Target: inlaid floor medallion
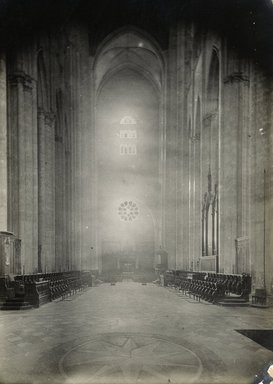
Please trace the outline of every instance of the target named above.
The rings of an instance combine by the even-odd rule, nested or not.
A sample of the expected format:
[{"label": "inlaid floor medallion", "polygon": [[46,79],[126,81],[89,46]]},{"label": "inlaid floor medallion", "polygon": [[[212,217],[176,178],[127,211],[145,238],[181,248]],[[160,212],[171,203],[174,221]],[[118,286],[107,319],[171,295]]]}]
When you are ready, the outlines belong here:
[{"label": "inlaid floor medallion", "polygon": [[197,381],[202,372],[202,363],[195,353],[181,345],[167,339],[148,335],[122,334],[103,334],[94,339],[81,344],[67,352],[61,359],[59,363],[59,370],[69,383],[94,383],[98,384],[107,383],[111,384],[150,383],[192,383]]}]

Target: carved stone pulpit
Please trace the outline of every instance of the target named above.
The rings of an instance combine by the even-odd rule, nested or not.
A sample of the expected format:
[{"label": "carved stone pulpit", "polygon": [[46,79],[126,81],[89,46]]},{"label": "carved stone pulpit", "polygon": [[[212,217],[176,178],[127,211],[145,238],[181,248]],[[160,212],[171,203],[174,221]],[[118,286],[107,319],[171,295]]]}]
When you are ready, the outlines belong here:
[{"label": "carved stone pulpit", "polygon": [[0,276],[3,276],[21,274],[21,240],[16,237],[15,235],[9,232],[0,232]]}]

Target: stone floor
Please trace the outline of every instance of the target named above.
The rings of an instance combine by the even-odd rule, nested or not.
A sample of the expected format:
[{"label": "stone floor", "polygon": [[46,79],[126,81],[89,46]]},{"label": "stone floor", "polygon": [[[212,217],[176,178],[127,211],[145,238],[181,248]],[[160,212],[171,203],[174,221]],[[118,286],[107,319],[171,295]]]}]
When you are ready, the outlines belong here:
[{"label": "stone floor", "polygon": [[254,375],[273,357],[273,353],[234,330],[239,329],[273,329],[273,309],[241,308],[230,308],[220,307],[204,302],[198,303],[174,290],[149,284],[145,285],[129,282],[122,282],[113,286],[106,284],[89,289],[64,301],[53,302],[38,309],[18,312],[0,312],[0,383],[93,383],[98,384],[165,383],[252,383]]}]

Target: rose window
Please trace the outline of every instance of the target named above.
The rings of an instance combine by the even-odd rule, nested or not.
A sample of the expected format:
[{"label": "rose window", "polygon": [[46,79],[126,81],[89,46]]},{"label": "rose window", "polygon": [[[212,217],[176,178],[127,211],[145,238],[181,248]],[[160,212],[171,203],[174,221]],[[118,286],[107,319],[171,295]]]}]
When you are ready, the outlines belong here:
[{"label": "rose window", "polygon": [[135,203],[131,201],[125,201],[119,206],[118,210],[118,214],[123,221],[132,221],[136,219],[139,213],[138,207],[137,207],[136,203]]}]

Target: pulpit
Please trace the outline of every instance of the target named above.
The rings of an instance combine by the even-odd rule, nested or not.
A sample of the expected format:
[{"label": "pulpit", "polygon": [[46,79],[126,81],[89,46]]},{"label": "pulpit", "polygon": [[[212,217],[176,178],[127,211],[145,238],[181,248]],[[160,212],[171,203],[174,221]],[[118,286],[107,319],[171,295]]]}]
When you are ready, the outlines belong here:
[{"label": "pulpit", "polygon": [[21,274],[21,240],[16,237],[15,235],[10,232],[0,232],[0,276],[4,276],[11,275]]}]

